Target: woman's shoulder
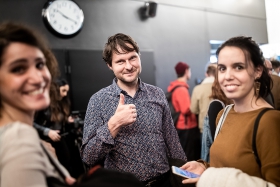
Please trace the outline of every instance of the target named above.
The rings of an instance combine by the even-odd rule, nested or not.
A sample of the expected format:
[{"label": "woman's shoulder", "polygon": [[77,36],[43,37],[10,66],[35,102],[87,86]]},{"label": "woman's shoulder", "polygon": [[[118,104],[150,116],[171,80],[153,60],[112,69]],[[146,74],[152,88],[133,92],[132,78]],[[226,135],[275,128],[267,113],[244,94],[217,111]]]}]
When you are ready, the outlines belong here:
[{"label": "woman's shoulder", "polygon": [[21,133],[23,130],[23,132],[30,131],[30,132],[34,131],[34,128],[31,126],[21,122],[17,121],[16,122],[10,123],[2,127],[1,126],[1,130],[3,130],[3,132],[8,133]]},{"label": "woman's shoulder", "polygon": [[38,135],[36,131],[32,126],[19,122],[13,122],[13,123],[5,125],[6,126],[1,127],[1,142],[4,143],[1,147],[7,145],[5,146],[9,146],[12,144],[17,144],[21,145],[26,144],[33,144],[38,143],[39,139]]},{"label": "woman's shoulder", "polygon": [[279,110],[271,109],[267,111],[261,116],[261,122],[265,123],[276,124],[280,127],[280,112]]}]

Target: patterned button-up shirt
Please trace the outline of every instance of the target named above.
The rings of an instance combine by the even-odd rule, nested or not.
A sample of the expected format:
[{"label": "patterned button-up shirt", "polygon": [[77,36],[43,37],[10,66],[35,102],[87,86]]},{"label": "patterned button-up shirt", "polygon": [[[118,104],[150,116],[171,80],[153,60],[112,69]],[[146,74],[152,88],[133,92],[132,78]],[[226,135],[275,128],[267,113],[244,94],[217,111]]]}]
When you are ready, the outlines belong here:
[{"label": "patterned button-up shirt", "polygon": [[[158,176],[170,170],[167,157],[186,160],[186,157],[179,141],[177,131],[175,130],[170,112],[164,92],[160,88],[144,83],[139,79],[139,88],[133,98],[124,91],[120,89],[116,83],[115,78],[112,85],[102,89],[93,95],[90,100],[88,106],[84,122],[83,140],[81,150],[82,159],[87,165],[91,166],[105,158],[104,167],[106,168],[133,173],[140,181],[145,181]],[[119,131],[115,138],[112,137],[108,128],[108,121],[114,114],[119,102],[119,93],[123,93],[125,97],[125,104],[135,104],[137,112],[137,121],[131,125],[123,126]]]}]

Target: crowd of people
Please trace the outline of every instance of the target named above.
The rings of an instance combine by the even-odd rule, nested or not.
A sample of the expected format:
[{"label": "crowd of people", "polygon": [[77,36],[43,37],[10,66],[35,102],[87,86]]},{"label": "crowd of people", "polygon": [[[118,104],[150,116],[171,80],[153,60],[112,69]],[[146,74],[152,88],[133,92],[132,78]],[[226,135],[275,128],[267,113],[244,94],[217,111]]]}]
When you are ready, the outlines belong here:
[{"label": "crowd of people", "polygon": [[[58,78],[59,71],[56,59],[44,40],[34,29],[19,23],[8,22],[0,24],[0,186],[5,187],[53,186],[53,182],[59,181],[59,186],[149,186],[154,187],[199,186],[227,187],[240,186],[267,186],[271,187],[280,186],[280,129],[279,94],[280,88],[279,61],[265,59],[258,45],[251,37],[239,36],[230,38],[219,47],[216,53],[218,62],[207,66],[206,78],[189,93],[188,81],[191,77],[191,68],[186,62],[178,62],[174,68],[178,78],[171,82],[166,91],[170,91],[177,87],[172,93],[172,103],[176,111],[181,114],[174,125],[164,91],[160,88],[143,82],[140,78],[142,69],[141,65],[140,50],[135,40],[126,34],[118,33],[108,38],[102,56],[105,63],[115,76],[110,85],[93,94],[89,101],[83,124],[81,145],[79,147],[79,157],[72,158],[71,145],[75,144],[70,134],[76,119],[71,113],[71,107],[68,93],[70,88],[68,82]],[[174,179],[174,175],[171,170],[171,165],[178,165],[181,169],[200,175],[195,178],[179,178],[179,184]],[[81,162],[86,168],[78,180],[72,163]]]}]

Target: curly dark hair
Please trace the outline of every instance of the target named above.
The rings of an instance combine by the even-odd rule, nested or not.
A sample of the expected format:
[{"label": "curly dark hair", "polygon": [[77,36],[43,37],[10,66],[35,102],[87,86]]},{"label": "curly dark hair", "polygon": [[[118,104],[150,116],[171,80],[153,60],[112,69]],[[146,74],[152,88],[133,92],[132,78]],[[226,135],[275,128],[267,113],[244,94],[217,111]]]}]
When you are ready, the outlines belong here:
[{"label": "curly dark hair", "polygon": [[123,54],[118,50],[118,46],[120,48],[126,53],[130,52],[135,51],[139,54],[139,48],[137,44],[130,36],[120,33],[118,33],[108,38],[108,40],[106,44],[105,45],[103,52],[103,60],[110,66],[112,66],[112,58],[113,52],[117,54]]},{"label": "curly dark hair", "polygon": [[[40,32],[37,32],[32,28],[22,23],[16,23],[12,22],[8,21],[10,22],[5,22],[0,24],[0,66],[2,65],[3,61],[3,56],[5,52],[5,50],[11,43],[18,42],[33,46],[41,50],[44,55],[46,59],[46,65],[51,74],[52,78],[56,78],[58,76],[59,72],[58,64],[56,59],[54,55],[48,46],[46,41],[44,40],[42,36],[38,34]],[[0,97],[0,109],[2,108],[1,99]]]},{"label": "curly dark hair", "polygon": [[242,50],[245,56],[246,61],[247,65],[251,60],[255,69],[256,68],[261,67],[263,70],[261,77],[257,80],[261,83],[260,88],[259,94],[257,97],[257,99],[261,97],[266,98],[268,94],[270,94],[271,93],[272,81],[271,77],[269,75],[264,63],[265,59],[261,50],[258,45],[252,38],[252,37],[241,36],[237,36],[229,39],[220,46],[216,52],[217,59],[218,57],[220,52],[223,48],[228,46],[231,47],[236,47]]}]

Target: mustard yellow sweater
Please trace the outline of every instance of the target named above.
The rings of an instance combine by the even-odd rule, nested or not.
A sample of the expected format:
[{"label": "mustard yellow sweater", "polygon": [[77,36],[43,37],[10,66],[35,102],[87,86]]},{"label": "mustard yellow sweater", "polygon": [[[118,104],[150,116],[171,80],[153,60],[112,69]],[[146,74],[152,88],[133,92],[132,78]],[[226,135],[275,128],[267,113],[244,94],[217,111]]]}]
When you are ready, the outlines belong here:
[{"label": "mustard yellow sweater", "polygon": [[[280,111],[274,110],[267,111],[262,117],[259,124],[256,141],[257,148],[262,167],[260,169],[254,156],[252,148],[252,138],[254,122],[257,116],[263,108],[243,113],[238,113],[234,111],[234,107],[233,106],[226,118],[226,119],[218,135],[211,147],[210,152],[210,163],[211,167],[231,167],[239,169],[245,173],[250,174],[248,175],[259,177],[280,187]],[[216,125],[222,114],[223,110],[217,115]]]}]

